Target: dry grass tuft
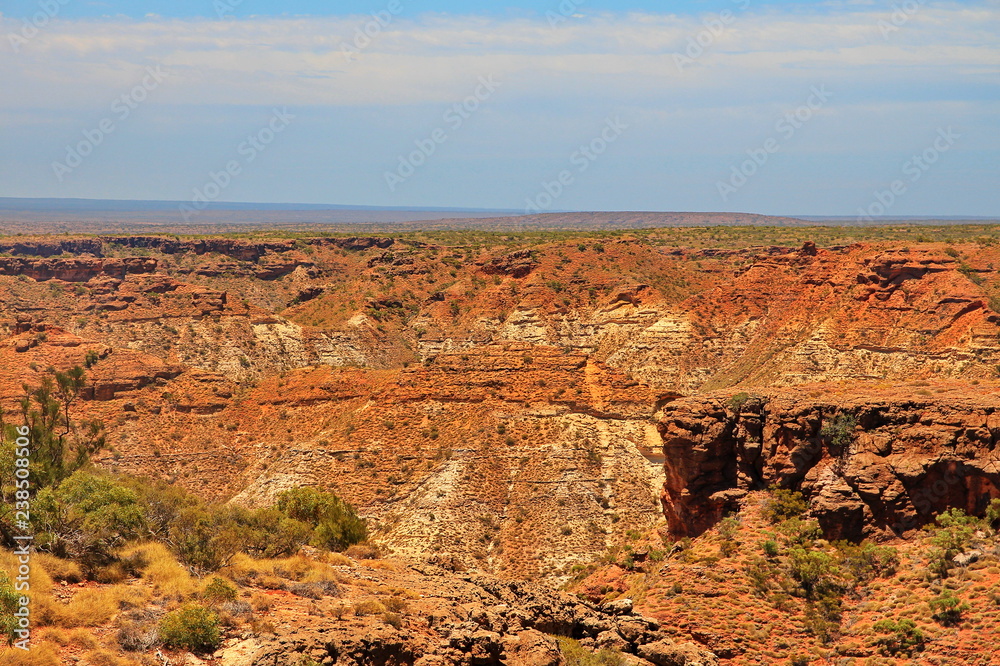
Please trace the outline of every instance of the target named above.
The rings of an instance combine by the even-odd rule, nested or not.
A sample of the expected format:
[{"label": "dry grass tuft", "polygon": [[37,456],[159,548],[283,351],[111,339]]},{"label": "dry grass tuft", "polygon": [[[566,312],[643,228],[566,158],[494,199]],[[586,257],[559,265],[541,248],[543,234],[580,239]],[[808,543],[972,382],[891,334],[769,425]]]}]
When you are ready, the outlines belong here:
[{"label": "dry grass tuft", "polygon": [[148,599],[148,594],[144,591],[128,585],[115,585],[107,587],[99,587],[83,589],[74,594],[69,603],[63,603],[54,599],[49,595],[38,596],[35,600],[35,613],[40,625],[66,628],[87,627],[95,627],[105,624],[125,605],[137,605],[145,603]]},{"label": "dry grass tuft", "polygon": [[198,583],[184,567],[178,562],[176,558],[165,545],[158,543],[146,543],[127,549],[121,553],[123,557],[141,558],[146,563],[142,571],[142,578],[151,584],[155,593],[160,596],[171,597],[182,600],[196,593],[198,589]]},{"label": "dry grass tuft", "polygon": [[84,578],[81,568],[74,562],[56,557],[47,553],[38,552],[32,555],[33,563],[41,566],[52,580],[59,581],[64,581],[68,583],[76,583],[82,581]]},{"label": "dry grass tuft", "polygon": [[50,643],[33,643],[30,651],[15,649],[0,648],[0,666],[62,666],[63,662],[60,660],[58,650]]}]

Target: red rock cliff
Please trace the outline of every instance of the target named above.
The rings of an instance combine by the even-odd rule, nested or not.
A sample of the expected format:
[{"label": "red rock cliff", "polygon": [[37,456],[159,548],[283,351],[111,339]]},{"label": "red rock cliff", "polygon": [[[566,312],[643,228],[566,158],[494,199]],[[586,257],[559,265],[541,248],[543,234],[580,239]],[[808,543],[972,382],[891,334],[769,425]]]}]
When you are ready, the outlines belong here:
[{"label": "red rock cliff", "polygon": [[770,392],[740,400],[718,395],[681,399],[664,406],[659,427],[664,444],[666,480],[662,499],[671,530],[677,536],[701,534],[729,511],[737,509],[746,492],[774,485],[801,490],[811,501],[811,510],[830,539],[900,534],[921,526],[942,510],[954,506],[981,515],[992,498],[1000,497],[1000,415],[997,410],[1000,388],[994,386],[977,392],[968,386],[931,392],[915,388],[877,389],[859,387],[836,394],[833,389]]}]

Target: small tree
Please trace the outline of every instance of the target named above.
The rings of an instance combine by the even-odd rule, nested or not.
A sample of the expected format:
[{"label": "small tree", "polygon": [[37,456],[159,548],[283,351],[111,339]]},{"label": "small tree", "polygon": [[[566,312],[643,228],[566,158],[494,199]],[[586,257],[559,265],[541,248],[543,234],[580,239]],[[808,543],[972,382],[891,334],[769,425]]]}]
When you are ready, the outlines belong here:
[{"label": "small tree", "polygon": [[88,569],[114,560],[114,550],[126,542],[145,533],[145,512],[137,494],[110,477],[80,470],[54,488],[44,488],[39,492],[33,505],[32,518],[37,534],[36,543],[39,548],[62,557],[79,558]]},{"label": "small tree", "polygon": [[859,544],[855,544],[845,541],[841,541],[836,544],[841,563],[851,574],[857,583],[865,583],[876,578],[893,574],[899,565],[899,557],[898,552],[895,548],[888,546],[878,546],[866,541]]},{"label": "small tree", "polygon": [[85,388],[86,378],[84,370],[78,366],[66,372],[54,372],[53,376],[43,378],[40,386],[32,388],[26,384],[22,385],[24,392],[20,405],[24,422],[30,429],[29,437],[33,445],[33,476],[36,487],[54,486],[86,465],[91,455],[102,449],[106,443],[103,424],[96,420],[73,424],[69,410]]},{"label": "small tree", "polygon": [[940,596],[930,601],[929,604],[933,613],[931,617],[945,626],[952,626],[958,624],[961,620],[962,614],[970,609],[970,606],[959,598],[950,590],[945,590]]},{"label": "small tree", "polygon": [[234,601],[237,596],[237,590],[235,586],[226,580],[216,576],[209,581],[202,592],[202,598],[211,604],[219,604]]},{"label": "small tree", "polygon": [[749,394],[745,392],[741,392],[733,395],[729,400],[729,406],[738,416],[743,406],[750,398]]},{"label": "small tree", "polygon": [[354,544],[366,540],[368,536],[367,526],[364,520],[359,517],[352,506],[333,494],[303,487],[283,492],[278,497],[277,508],[291,518],[305,523],[313,528],[312,542],[314,546],[336,551],[341,551]]},{"label": "small tree", "polygon": [[237,527],[229,518],[227,510],[211,511],[205,506],[184,507],[170,524],[167,542],[183,563],[194,573],[199,576],[219,569],[227,565],[240,550],[241,544],[241,536]]},{"label": "small tree", "polygon": [[1000,528],[1000,498],[992,500],[986,511],[984,519],[984,523],[987,528],[996,534]]},{"label": "small tree", "polygon": [[931,528],[932,535],[930,542],[934,547],[932,561],[937,561],[937,568],[942,576],[946,576],[948,568],[953,564],[955,556],[964,552],[972,539],[979,524],[977,517],[967,515],[961,508],[951,508],[936,517],[936,526]]}]

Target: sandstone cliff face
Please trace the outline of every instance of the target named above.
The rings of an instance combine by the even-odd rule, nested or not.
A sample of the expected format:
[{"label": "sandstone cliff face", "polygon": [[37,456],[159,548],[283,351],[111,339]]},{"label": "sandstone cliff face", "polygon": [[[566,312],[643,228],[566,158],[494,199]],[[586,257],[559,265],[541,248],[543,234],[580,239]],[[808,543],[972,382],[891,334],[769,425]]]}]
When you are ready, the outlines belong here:
[{"label": "sandstone cliff face", "polygon": [[99,418],[106,424],[110,450],[97,455],[97,463],[107,469],[169,480],[206,497],[257,506],[270,504],[281,491],[304,485],[333,490],[371,518],[378,540],[395,554],[418,560],[437,559],[510,577],[567,579],[575,565],[586,565],[631,530],[646,530],[663,519],[658,497],[664,481],[658,437],[650,417],[659,394],[584,355],[517,343],[489,346],[473,354],[441,355],[432,363],[399,371],[316,367],[277,374],[248,389],[226,376],[160,360],[141,351],[111,347],[55,328],[26,323],[27,329],[0,344],[0,400],[8,411],[16,411],[21,380],[37,386],[50,368],[64,369],[91,362],[87,372],[91,389],[71,407],[74,419]]},{"label": "sandstone cliff face", "polygon": [[18,256],[0,258],[0,276],[19,276],[0,281],[0,304],[8,316],[31,311],[38,320],[88,336],[249,381],[271,372],[318,364],[390,368],[502,340],[554,346],[586,354],[655,387],[687,394],[731,386],[785,386],[817,381],[901,381],[913,378],[989,378],[1000,363],[1000,316],[992,309],[1000,300],[991,286],[1000,255],[990,246],[922,244],[907,248],[868,244],[822,249],[808,243],[800,248],[765,247],[742,250],[689,250],[624,240],[599,245],[555,243],[525,248],[452,248],[379,237],[250,240],[120,236],[100,239],[20,240],[0,247]]},{"label": "sandstone cliff face", "polygon": [[821,251],[808,246],[798,252],[760,257],[734,270],[731,278],[662,313],[657,320],[608,355],[608,363],[628,370],[639,379],[656,386],[672,386],[686,393],[735,385],[757,386],[790,385],[814,381],[873,380],[903,381],[915,377],[990,377],[999,358],[997,316],[988,306],[983,290],[969,278],[976,270],[937,250],[879,250],[863,246]]},{"label": "sandstone cliff face", "polygon": [[8,407],[17,399],[24,395],[23,383],[35,387],[48,375],[48,368],[52,367],[63,370],[76,366],[95,365],[88,372],[88,384],[81,397],[88,400],[107,401],[151,385],[161,384],[180,375],[185,368],[166,363],[156,357],[129,349],[115,349],[104,344],[82,338],[59,328],[40,324],[23,324],[17,334],[0,343],[0,403],[6,403]]},{"label": "sandstone cliff face", "polygon": [[158,265],[155,259],[132,258],[118,259],[69,258],[47,259],[35,259],[15,257],[0,257],[0,275],[11,276],[24,276],[38,281],[57,280],[68,282],[87,282],[99,276],[109,276],[121,279],[128,275],[155,273]]},{"label": "sandstone cliff face", "polygon": [[974,392],[963,386],[944,386],[935,393],[913,387],[884,388],[810,387],[794,393],[772,390],[733,402],[721,395],[686,398],[665,405],[659,427],[663,438],[666,480],[662,500],[671,531],[679,536],[700,534],[720,519],[724,512],[736,510],[747,492],[773,485],[801,490],[811,501],[811,511],[831,539],[902,535],[919,527],[950,506],[981,516],[992,498],[1000,497],[1000,413],[996,412],[1000,393],[995,384]]},{"label": "sandstone cliff face", "polygon": [[329,484],[377,520],[379,538],[397,554],[419,559],[443,558],[508,576],[567,578],[572,566],[589,562],[629,529],[646,529],[661,519],[658,495],[662,482],[662,462],[650,417],[657,394],[583,355],[564,354],[552,348],[510,344],[488,346],[471,355],[460,353],[439,356],[432,365],[379,376],[375,373],[313,371],[310,375],[290,376],[282,389],[265,383],[249,400],[273,403],[291,430],[309,433],[286,448],[260,447],[247,455],[259,461],[233,480],[236,502],[259,505],[270,503],[278,492],[299,485]]},{"label": "sandstone cliff face", "polygon": [[662,290],[640,281],[594,282],[566,286],[577,293],[598,284],[607,295],[600,303],[563,305],[551,293],[552,278],[541,261],[528,253],[499,256],[481,267],[486,275],[519,276],[523,284],[513,310],[502,320],[485,317],[477,322],[474,334],[462,336],[440,332],[419,341],[422,355],[475,346],[485,339],[504,339],[559,346],[590,354],[650,385],[689,393],[729,386],[781,386],[817,381],[872,380],[900,381],[916,377],[991,377],[1000,358],[998,317],[981,282],[994,273],[985,257],[969,263],[934,246],[909,249],[888,249],[865,245],[822,250],[808,244],[796,251],[785,248],[762,248],[744,251],[655,252],[666,281],[698,281],[697,294],[681,301],[665,298]]}]

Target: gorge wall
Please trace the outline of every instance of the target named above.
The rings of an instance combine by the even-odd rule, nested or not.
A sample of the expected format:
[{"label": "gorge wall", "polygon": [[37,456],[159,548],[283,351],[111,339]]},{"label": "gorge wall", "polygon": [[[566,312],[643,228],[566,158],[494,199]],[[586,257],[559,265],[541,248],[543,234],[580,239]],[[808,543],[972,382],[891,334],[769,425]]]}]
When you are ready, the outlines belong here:
[{"label": "gorge wall", "polygon": [[958,384],[939,384],[932,393],[919,382],[898,386],[800,386],[794,391],[770,390],[751,395],[712,395],[682,399],[665,405],[659,427],[664,442],[666,481],[662,500],[672,534],[689,537],[702,533],[728,512],[736,511],[748,492],[774,486],[801,490],[811,501],[811,510],[829,539],[902,536],[923,525],[948,507],[959,507],[969,513],[982,516],[991,500],[1000,496],[1000,389],[995,385],[979,388]]}]

